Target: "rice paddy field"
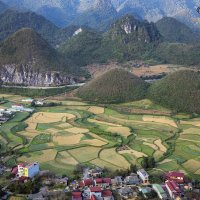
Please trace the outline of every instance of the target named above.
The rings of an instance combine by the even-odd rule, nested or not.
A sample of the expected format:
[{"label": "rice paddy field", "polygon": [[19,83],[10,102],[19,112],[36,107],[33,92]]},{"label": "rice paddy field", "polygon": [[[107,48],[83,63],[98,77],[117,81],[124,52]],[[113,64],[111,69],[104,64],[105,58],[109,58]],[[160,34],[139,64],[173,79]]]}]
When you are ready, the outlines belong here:
[{"label": "rice paddy field", "polygon": [[[190,118],[190,115],[181,113],[173,116],[170,111],[154,104],[148,100],[115,105],[90,105],[89,103],[67,100],[61,102],[61,105],[53,107],[46,107],[36,108],[35,112],[31,115],[27,113],[16,113],[14,117],[6,123],[0,127],[0,142],[1,146],[0,153],[14,151],[14,155],[5,156],[5,162],[11,166],[19,162],[30,162],[39,161],[42,170],[49,170],[61,175],[66,174],[71,174],[75,168],[77,164],[83,163],[87,165],[94,165],[111,169],[109,170],[125,169],[129,168],[132,163],[140,166],[142,157],[153,156],[156,161],[156,168],[164,172],[172,170],[180,170],[192,176],[200,176],[200,118]],[[1,105],[1,107],[8,107],[14,103],[19,102],[23,97],[12,95],[5,95],[6,103]],[[134,108],[144,111],[140,113],[133,113]],[[118,150],[122,146],[126,146],[126,150]]]}]

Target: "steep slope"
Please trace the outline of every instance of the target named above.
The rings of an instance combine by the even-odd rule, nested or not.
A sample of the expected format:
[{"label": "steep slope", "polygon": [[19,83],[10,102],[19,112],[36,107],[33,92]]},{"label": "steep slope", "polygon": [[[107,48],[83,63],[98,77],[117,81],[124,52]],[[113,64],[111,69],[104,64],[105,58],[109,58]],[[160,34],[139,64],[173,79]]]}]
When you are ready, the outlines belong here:
[{"label": "steep slope", "polygon": [[59,28],[51,22],[46,19],[42,16],[38,15],[33,12],[28,11],[22,12],[17,11],[13,10],[7,10],[7,11],[0,15],[0,22],[1,20],[0,27],[0,40],[7,38],[9,36],[17,31],[22,28],[30,28],[35,30],[53,46],[59,45],[59,44],[67,39],[72,36],[75,31],[80,27],[76,26],[70,26],[66,28],[63,29]]},{"label": "steep slope", "polygon": [[4,3],[0,1],[0,14],[1,14],[7,10],[8,8],[8,6],[4,4]]},{"label": "steep slope", "polygon": [[73,74],[73,66],[70,62],[63,58],[39,35],[31,29],[21,29],[13,35],[6,40],[0,43],[0,68],[1,78],[3,82],[16,83],[31,85],[60,84],[73,82],[73,76],[67,75],[68,74]]},{"label": "steep slope", "polygon": [[200,100],[199,102],[200,96],[200,73],[192,71],[186,70],[183,71],[179,71],[169,75],[161,80],[158,81],[153,84],[149,89],[149,97],[155,102],[167,107],[171,108],[176,111],[195,113],[200,113]]},{"label": "steep slope", "polygon": [[132,16],[128,15],[116,21],[111,27],[109,31],[102,35],[94,31],[84,31],[73,37],[59,47],[60,52],[74,61],[77,65],[84,65],[92,63],[106,62],[109,60],[125,61],[133,59],[146,59],[151,52],[156,49],[161,40],[161,36],[153,23],[149,23],[145,21],[140,21]]},{"label": "steep slope", "polygon": [[[120,19],[115,22],[111,27],[111,28],[105,36],[104,38],[106,42],[105,41],[105,45],[111,43],[113,51],[118,51],[117,55],[122,55],[123,59],[127,60],[134,59],[145,59],[145,57],[148,57],[148,53],[153,50],[154,50],[156,46],[160,43],[162,39],[160,34],[157,29],[153,23],[149,23],[146,21],[141,21],[137,19],[130,15],[126,15]],[[112,52],[115,54],[117,53]],[[112,41],[110,42],[107,41]]]},{"label": "steep slope", "polygon": [[99,47],[100,49],[102,37],[98,32],[88,29],[79,29],[76,34],[60,46],[59,51],[74,62],[75,63],[80,66],[83,66],[92,63],[96,62],[100,62],[100,57],[103,57],[103,55],[99,55],[98,52]]},{"label": "steep slope", "polygon": [[58,30],[58,28],[53,24],[47,20],[43,17],[36,14],[32,12],[20,12],[12,10],[9,10],[4,13],[0,15],[0,22],[1,20],[0,27],[0,38],[1,40],[16,32],[17,31],[22,28],[28,27],[33,29],[39,33],[46,39],[51,43],[53,42],[53,38],[56,33]]},{"label": "steep slope", "polygon": [[190,66],[191,65],[199,65],[200,63],[200,45],[193,45],[181,43],[161,43],[151,55],[154,59],[158,60],[163,63],[170,63],[184,65]]},{"label": "steep slope", "polygon": [[192,44],[199,43],[200,41],[200,35],[197,35],[199,34],[193,32],[189,27],[175,19],[170,17],[164,17],[163,19],[159,20],[156,24],[156,26],[159,31],[163,37],[164,37],[165,41],[170,42],[189,43],[194,43]]},{"label": "steep slope", "polygon": [[78,13],[78,17],[74,17],[76,18],[72,21],[72,24],[90,26],[88,27],[94,28],[100,30],[104,30],[115,20],[117,16],[117,12],[115,8],[113,6],[110,0],[94,0],[87,9],[84,9],[82,4],[80,9],[80,6],[79,8],[81,11],[79,15]]},{"label": "steep slope", "polygon": [[85,100],[90,101],[102,103],[115,103],[141,99],[144,98],[147,89],[147,85],[144,81],[130,73],[129,72],[122,69],[113,69],[98,77],[94,79],[82,87],[78,90],[77,95]]}]

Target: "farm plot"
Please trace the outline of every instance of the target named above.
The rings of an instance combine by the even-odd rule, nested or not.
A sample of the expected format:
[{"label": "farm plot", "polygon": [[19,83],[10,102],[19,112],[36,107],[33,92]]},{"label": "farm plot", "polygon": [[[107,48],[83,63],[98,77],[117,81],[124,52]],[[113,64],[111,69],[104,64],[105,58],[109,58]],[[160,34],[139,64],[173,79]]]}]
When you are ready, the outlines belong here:
[{"label": "farm plot", "polygon": [[196,171],[200,170],[200,161],[194,160],[195,159],[191,159],[189,160],[183,164],[183,167],[187,169],[185,170],[187,170],[193,173],[198,172]]},{"label": "farm plot", "polygon": [[118,166],[116,166],[112,164],[109,162],[107,162],[101,159],[97,158],[98,159],[95,159],[89,162],[92,164],[102,168],[107,168],[113,171],[115,171],[119,169],[123,169]]},{"label": "farm plot", "polygon": [[174,120],[171,119],[167,117],[161,116],[157,117],[159,116],[143,116],[143,121],[148,122],[154,122],[164,124],[166,124],[177,128],[177,125]]},{"label": "farm plot", "polygon": [[121,127],[121,125],[107,122],[106,121],[102,121],[94,119],[88,119],[89,122],[94,123],[100,125],[104,125],[116,127]]},{"label": "farm plot", "polygon": [[38,161],[36,162],[42,163],[50,161],[55,159],[57,152],[58,151],[51,149],[47,149],[49,150],[38,151],[31,153],[26,154],[18,158],[18,162],[27,162],[29,163],[34,162]]},{"label": "farm plot", "polygon": [[87,139],[85,140],[84,140],[80,143],[83,144],[87,144],[92,146],[101,147],[107,144],[107,143],[101,140],[95,139]]},{"label": "farm plot", "polygon": [[85,162],[87,162],[97,158],[98,156],[98,154],[101,149],[102,148],[93,147],[89,147],[89,146],[87,147],[83,147],[70,150],[68,150],[68,154],[69,152],[70,154],[71,155],[77,160],[82,163]]},{"label": "farm plot", "polygon": [[120,134],[121,136],[126,137],[130,136],[132,134],[130,129],[127,127],[109,127],[107,130],[108,132]]},{"label": "farm plot", "polygon": [[74,166],[78,164],[78,161],[73,158],[67,151],[61,151],[63,152],[59,152],[56,157],[56,161],[61,162],[59,163],[70,165],[74,165]]},{"label": "farm plot", "polygon": [[65,134],[67,135],[54,135],[53,138],[53,142],[58,145],[67,145],[65,146],[79,144],[81,140],[81,139],[84,135],[83,134],[79,134],[69,135]]},{"label": "farm plot", "polygon": [[75,117],[75,115],[68,113],[60,113],[44,112],[37,112],[39,113],[35,113],[32,117],[27,120],[27,122],[38,123],[49,123],[58,122],[63,120],[63,118],[72,119],[76,118]]},{"label": "farm plot", "polygon": [[144,156],[145,158],[147,155],[141,152],[131,149],[129,150],[125,150],[117,152],[120,154],[128,154],[133,156],[137,158],[140,158]]},{"label": "farm plot", "polygon": [[190,125],[200,127],[200,118],[194,118],[196,119],[186,120],[181,120],[180,123],[182,125]]},{"label": "farm plot", "polygon": [[96,106],[92,106],[90,107],[89,107],[88,111],[94,114],[98,115],[99,114],[103,114],[104,113],[104,109],[105,108]]},{"label": "farm plot", "polygon": [[100,155],[100,159],[101,159],[112,164],[121,168],[129,169],[128,168],[130,167],[130,163],[128,163],[124,157],[118,154],[114,148],[110,148],[112,149],[105,149],[101,151]]}]

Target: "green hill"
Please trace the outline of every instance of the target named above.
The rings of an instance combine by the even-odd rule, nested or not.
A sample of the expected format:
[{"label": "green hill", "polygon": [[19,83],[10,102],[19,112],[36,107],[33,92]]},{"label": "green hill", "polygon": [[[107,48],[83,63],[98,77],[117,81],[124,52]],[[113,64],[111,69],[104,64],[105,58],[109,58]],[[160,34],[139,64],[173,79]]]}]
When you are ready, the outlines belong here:
[{"label": "green hill", "polygon": [[45,71],[46,69],[51,70],[58,70],[63,71],[63,70],[67,71],[69,70],[68,66],[72,63],[67,63],[67,60],[64,60],[56,51],[56,50],[51,47],[41,36],[31,29],[25,28],[27,29],[22,29],[20,30],[4,41],[0,43],[0,66],[5,65],[14,64],[18,66],[23,65],[27,65],[31,66],[32,69],[35,70]]},{"label": "green hill", "polygon": [[139,78],[135,76],[129,72],[122,69],[113,69],[98,77],[92,80],[78,90],[77,95],[83,99],[89,101],[91,101],[101,103],[113,103],[124,102],[141,99],[145,96],[148,85],[148,84]]},{"label": "green hill", "polygon": [[188,70],[181,70],[183,71],[178,71],[169,75],[166,77],[156,82],[150,86],[148,94],[150,99],[157,103],[170,108],[176,111],[195,113],[200,113],[200,100],[199,102],[200,96],[200,73]]},{"label": "green hill", "polygon": [[102,37],[101,34],[95,31],[88,29],[83,29],[82,32],[81,32],[76,35],[75,35],[68,40],[59,47],[59,51],[63,54],[70,59],[74,61],[77,65],[82,66],[92,63],[96,62],[100,62],[102,56],[104,55],[98,53],[98,49],[100,48],[101,44]]},{"label": "green hill", "polygon": [[173,42],[184,43],[194,43],[192,44],[199,43],[200,41],[200,35],[199,35],[191,30],[189,27],[175,19],[175,18],[168,17],[164,17],[156,23],[156,26],[159,31],[163,37],[165,41],[175,43]]}]

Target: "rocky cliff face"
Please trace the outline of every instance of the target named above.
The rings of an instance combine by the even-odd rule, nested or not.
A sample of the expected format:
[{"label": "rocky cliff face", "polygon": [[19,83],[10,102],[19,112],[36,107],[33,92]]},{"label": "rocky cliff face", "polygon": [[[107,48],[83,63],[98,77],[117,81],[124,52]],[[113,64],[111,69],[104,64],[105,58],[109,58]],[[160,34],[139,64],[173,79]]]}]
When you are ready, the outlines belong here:
[{"label": "rocky cliff face", "polygon": [[17,84],[21,84],[27,86],[42,86],[40,87],[49,86],[56,86],[64,84],[68,85],[69,84],[73,84],[80,81],[84,80],[84,78],[79,77],[75,77],[75,76],[59,72],[51,71],[46,72],[38,71],[33,71],[29,65],[30,64],[24,65],[23,65],[19,67],[14,64],[10,64],[12,65],[5,65],[0,68],[0,79],[2,84],[12,84],[16,85]]}]

